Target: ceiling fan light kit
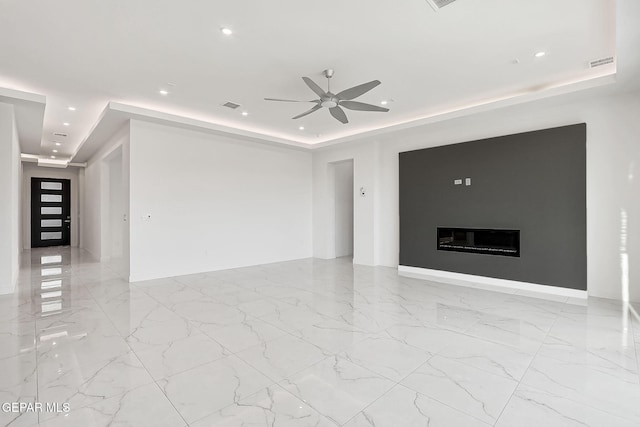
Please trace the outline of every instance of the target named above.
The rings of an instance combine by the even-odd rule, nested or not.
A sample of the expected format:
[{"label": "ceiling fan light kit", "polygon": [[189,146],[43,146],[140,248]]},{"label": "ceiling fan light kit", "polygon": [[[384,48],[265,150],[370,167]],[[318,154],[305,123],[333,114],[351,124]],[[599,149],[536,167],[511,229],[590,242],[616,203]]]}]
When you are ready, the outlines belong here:
[{"label": "ceiling fan light kit", "polygon": [[336,94],[331,92],[330,81],[334,73],[334,69],[325,69],[323,74],[327,80],[327,90],[325,91],[311,79],[307,77],[301,77],[305,83],[319,98],[314,100],[308,101],[293,100],[270,98],[263,98],[268,101],[289,102],[308,102],[317,104],[310,109],[298,115],[293,117],[293,119],[298,119],[314,112],[322,108],[327,108],[332,116],[337,120],[344,124],[348,124],[348,119],[342,107],[350,110],[361,111],[388,112],[388,108],[381,107],[374,105],[356,101],[354,99],[366,93],[382,83],[378,80],[374,80],[342,91]]}]

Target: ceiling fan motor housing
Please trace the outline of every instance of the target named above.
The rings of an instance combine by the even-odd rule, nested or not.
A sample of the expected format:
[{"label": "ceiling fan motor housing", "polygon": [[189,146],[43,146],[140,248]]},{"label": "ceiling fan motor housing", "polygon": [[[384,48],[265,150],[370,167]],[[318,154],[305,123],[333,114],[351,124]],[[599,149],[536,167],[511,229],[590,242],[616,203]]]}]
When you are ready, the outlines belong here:
[{"label": "ceiling fan motor housing", "polygon": [[325,100],[322,101],[321,104],[323,107],[330,108],[336,107],[338,105],[338,101],[337,99],[333,97],[330,97]]}]

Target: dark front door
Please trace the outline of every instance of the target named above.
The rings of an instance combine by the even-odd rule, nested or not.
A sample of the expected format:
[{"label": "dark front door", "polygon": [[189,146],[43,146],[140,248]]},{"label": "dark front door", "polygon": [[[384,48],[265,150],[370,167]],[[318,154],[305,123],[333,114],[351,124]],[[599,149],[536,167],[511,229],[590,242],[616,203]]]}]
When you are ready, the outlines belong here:
[{"label": "dark front door", "polygon": [[65,246],[70,244],[70,181],[65,179],[32,178],[31,187],[31,244],[32,248],[51,246]]}]

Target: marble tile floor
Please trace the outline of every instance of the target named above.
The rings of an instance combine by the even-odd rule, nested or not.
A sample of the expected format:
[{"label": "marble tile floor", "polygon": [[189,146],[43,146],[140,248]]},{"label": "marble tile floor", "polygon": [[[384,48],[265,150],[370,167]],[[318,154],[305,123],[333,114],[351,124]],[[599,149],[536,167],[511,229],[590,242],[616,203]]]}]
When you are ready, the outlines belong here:
[{"label": "marble tile floor", "polygon": [[122,280],[109,265],[98,263],[83,251],[66,247],[25,251],[19,284],[14,295],[0,296],[0,402],[69,404],[69,410],[15,413],[0,411],[0,426],[344,426],[348,427],[421,426],[640,426],[640,323],[621,302],[591,298],[587,301],[519,293],[494,292],[399,277],[395,269],[354,266],[347,260],[301,260],[130,284]]}]

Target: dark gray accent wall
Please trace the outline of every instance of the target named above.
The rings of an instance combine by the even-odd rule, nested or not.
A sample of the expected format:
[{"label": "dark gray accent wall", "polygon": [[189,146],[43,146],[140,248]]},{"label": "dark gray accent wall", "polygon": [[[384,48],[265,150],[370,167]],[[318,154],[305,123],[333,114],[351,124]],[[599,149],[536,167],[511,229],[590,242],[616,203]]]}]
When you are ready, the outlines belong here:
[{"label": "dark gray accent wall", "polygon": [[[586,290],[586,123],[400,153],[399,158],[400,265],[410,266]],[[437,227],[520,229],[521,257],[513,257],[468,253],[440,251],[436,249]],[[453,180],[471,178],[471,186],[455,185]]]}]

